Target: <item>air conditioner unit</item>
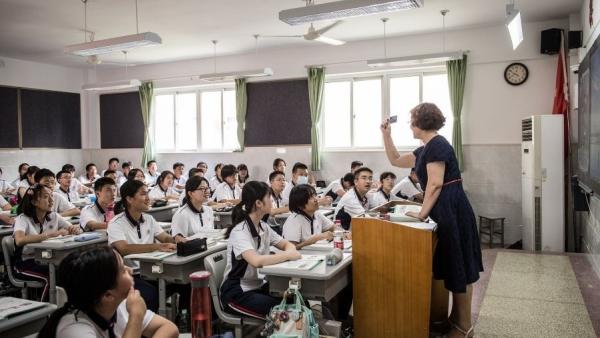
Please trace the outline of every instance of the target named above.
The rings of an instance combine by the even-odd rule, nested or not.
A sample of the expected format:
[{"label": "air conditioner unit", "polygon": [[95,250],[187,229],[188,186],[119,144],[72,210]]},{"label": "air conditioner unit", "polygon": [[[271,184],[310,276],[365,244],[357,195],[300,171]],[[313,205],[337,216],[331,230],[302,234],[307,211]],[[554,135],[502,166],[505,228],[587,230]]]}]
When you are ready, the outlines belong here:
[{"label": "air conditioner unit", "polygon": [[564,196],[564,172],[563,115],[537,115],[522,120],[522,144],[521,148],[522,166],[522,198],[523,250],[540,251],[565,252]]},{"label": "air conditioner unit", "polygon": [[314,5],[309,5],[302,7],[285,10],[279,12],[279,19],[291,25],[296,25],[315,22],[325,20],[337,20],[345,18],[361,16],[395,11],[423,7],[424,0],[343,0]]}]

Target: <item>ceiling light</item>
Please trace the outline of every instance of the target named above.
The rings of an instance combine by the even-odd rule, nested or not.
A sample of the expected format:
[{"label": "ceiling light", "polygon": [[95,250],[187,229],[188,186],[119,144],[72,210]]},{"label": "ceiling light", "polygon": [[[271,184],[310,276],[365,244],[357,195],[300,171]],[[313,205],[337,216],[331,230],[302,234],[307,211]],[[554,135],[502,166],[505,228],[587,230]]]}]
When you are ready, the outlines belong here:
[{"label": "ceiling light", "polygon": [[100,83],[86,84],[82,86],[82,90],[96,91],[113,90],[133,88],[137,88],[141,85],[141,81],[136,79],[129,80],[124,80],[108,82]]},{"label": "ceiling light", "polygon": [[513,48],[514,51],[523,40],[523,36],[521,16],[520,11],[515,8],[514,3],[506,5],[506,25],[508,29],[510,36]]},{"label": "ceiling light", "polygon": [[220,73],[214,73],[199,75],[197,76],[199,80],[209,82],[232,81],[239,78],[246,78],[259,77],[272,76],[273,72],[271,68],[265,68],[253,70],[232,72]]},{"label": "ceiling light", "polygon": [[81,56],[86,56],[103,54],[122,51],[128,49],[149,46],[158,45],[162,43],[162,39],[158,34],[151,32],[145,32],[143,33],[135,34],[106,39],[72,45],[65,47],[64,52]]},{"label": "ceiling light", "polygon": [[448,61],[462,59],[464,52],[462,51],[455,51],[453,52],[448,52],[425,54],[390,58],[367,60],[367,64],[369,67],[376,68],[389,66],[394,67],[433,64],[439,64]]},{"label": "ceiling light", "polygon": [[347,0],[330,2],[316,5],[312,4],[312,0],[307,0],[307,6],[279,11],[279,19],[291,25],[296,25],[325,20],[338,20],[338,19],[368,15],[422,7],[424,0]]}]

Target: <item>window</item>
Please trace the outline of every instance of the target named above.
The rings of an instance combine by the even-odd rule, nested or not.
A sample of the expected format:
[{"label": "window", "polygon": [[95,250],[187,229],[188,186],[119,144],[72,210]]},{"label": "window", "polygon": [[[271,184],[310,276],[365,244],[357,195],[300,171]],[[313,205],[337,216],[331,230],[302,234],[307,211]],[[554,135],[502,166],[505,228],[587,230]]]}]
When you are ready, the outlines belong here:
[{"label": "window", "polygon": [[322,120],[323,144],[325,149],[364,149],[375,148],[379,149],[383,146],[379,127],[381,120],[388,115],[398,115],[398,123],[393,126],[392,135],[395,145],[400,148],[414,148],[419,145],[419,141],[414,139],[409,125],[410,121],[410,109],[422,102],[431,102],[436,104],[441,110],[446,118],[445,126],[439,132],[451,142],[452,136],[452,125],[453,117],[451,112],[447,80],[447,73],[420,73],[406,75],[394,74],[387,74],[374,78],[358,78],[328,81],[325,85],[325,96]]},{"label": "window", "polygon": [[198,91],[159,94],[155,95],[154,110],[154,139],[158,151],[166,152],[181,151],[230,151],[238,148],[235,91],[231,89],[209,89]]}]

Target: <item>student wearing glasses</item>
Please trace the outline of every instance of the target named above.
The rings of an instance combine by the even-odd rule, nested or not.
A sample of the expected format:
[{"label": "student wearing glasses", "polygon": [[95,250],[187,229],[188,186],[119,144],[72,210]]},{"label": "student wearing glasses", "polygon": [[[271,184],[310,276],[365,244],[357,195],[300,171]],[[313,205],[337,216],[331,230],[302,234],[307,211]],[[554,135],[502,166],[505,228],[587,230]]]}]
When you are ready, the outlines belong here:
[{"label": "student wearing glasses", "polygon": [[236,184],[237,180],[236,176],[237,170],[234,165],[229,164],[222,167],[220,174],[223,180],[216,188],[213,196],[215,201],[221,203],[229,203],[236,204],[240,202],[242,189]]},{"label": "student wearing glasses", "polygon": [[349,229],[350,225],[351,217],[357,216],[363,214],[368,210],[376,206],[368,193],[371,188],[373,180],[373,174],[372,170],[366,167],[362,167],[355,170],[354,175],[354,187],[350,190],[341,198],[336,207],[334,213],[334,219],[340,219],[344,229]]},{"label": "student wearing glasses", "polygon": [[36,172],[35,177],[35,182],[45,186],[49,188],[53,193],[53,200],[52,211],[58,213],[64,217],[73,216],[77,216],[80,214],[80,210],[76,207],[64,197],[60,194],[54,190],[56,183],[56,181],[54,173],[48,169],[44,168]]},{"label": "student wearing glasses", "polygon": [[57,193],[71,203],[78,200],[79,196],[78,192],[72,189],[72,177],[70,172],[61,170],[57,173],[56,178],[58,182],[58,188],[55,193]]},{"label": "student wearing glasses", "polygon": [[176,192],[173,187],[174,174],[170,171],[163,171],[160,175],[157,180],[157,184],[152,188],[149,194],[151,200],[155,201],[155,200],[176,201],[179,199],[179,193]]},{"label": "student wearing glasses", "polygon": [[204,177],[194,176],[189,179],[186,183],[185,193],[185,197],[182,205],[173,216],[171,226],[172,224],[171,232],[174,237],[176,242],[185,242],[187,237],[200,233],[210,231],[214,229],[214,216],[212,208],[205,204],[210,197],[210,189],[208,181]]},{"label": "student wearing glasses", "polygon": [[114,217],[114,205],[117,192],[116,184],[112,178],[104,177],[99,179],[94,183],[94,187],[96,198],[94,204],[88,205],[83,208],[81,212],[80,223],[81,228],[85,231],[92,231],[102,229],[106,229],[109,221]]},{"label": "student wearing glasses", "polygon": [[396,176],[393,172],[383,172],[380,176],[380,187],[374,192],[370,192],[369,195],[371,195],[372,202],[375,206],[379,206],[389,202],[389,201],[396,200],[400,199],[391,192],[395,184]]},{"label": "student wearing glasses", "polygon": [[71,182],[70,191],[73,191],[78,193],[79,194],[85,194],[93,192],[93,189],[89,187],[84,186],[75,176],[75,174],[76,170],[74,166],[70,164],[64,164],[62,167],[61,171],[69,172],[71,175]]}]

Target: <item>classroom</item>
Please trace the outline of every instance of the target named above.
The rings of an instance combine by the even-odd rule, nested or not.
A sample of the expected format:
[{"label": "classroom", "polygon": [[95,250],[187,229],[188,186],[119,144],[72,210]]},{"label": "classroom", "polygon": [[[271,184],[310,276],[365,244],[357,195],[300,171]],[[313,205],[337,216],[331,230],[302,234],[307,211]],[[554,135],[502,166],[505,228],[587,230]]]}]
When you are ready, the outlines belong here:
[{"label": "classroom", "polygon": [[334,338],[397,337],[600,337],[600,143],[600,0],[44,0],[0,0],[0,337],[283,337]]}]

